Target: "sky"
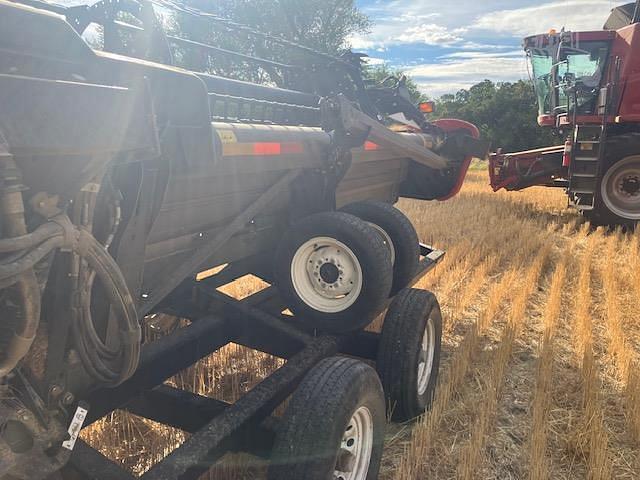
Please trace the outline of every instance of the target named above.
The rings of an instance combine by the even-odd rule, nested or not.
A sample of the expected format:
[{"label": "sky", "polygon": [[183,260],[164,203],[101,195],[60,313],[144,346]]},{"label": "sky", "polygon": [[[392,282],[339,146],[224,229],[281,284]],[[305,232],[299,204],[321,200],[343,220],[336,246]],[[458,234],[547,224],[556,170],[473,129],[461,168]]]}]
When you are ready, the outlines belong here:
[{"label": "sky", "polygon": [[354,35],[350,40],[354,51],[368,53],[371,64],[384,63],[403,70],[414,78],[423,92],[432,97],[455,92],[485,79],[496,81],[511,81],[528,78],[524,54],[521,48],[522,38],[531,34],[548,32],[551,28],[578,31],[601,29],[612,8],[631,1],[593,0],[407,0],[356,0],[359,7],[373,22],[370,33]]}]

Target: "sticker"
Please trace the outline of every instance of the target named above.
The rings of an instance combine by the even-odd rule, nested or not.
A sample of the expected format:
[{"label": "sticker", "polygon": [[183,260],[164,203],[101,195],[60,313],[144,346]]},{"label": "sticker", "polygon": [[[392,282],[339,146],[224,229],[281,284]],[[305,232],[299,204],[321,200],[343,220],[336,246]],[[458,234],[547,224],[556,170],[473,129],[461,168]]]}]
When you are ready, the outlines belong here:
[{"label": "sticker", "polygon": [[87,415],[88,414],[88,410],[80,406],[78,406],[74,415],[72,419],[68,429],[69,439],[62,443],[62,447],[71,451],[72,451],[74,447]]},{"label": "sticker", "polygon": [[226,144],[237,143],[237,139],[234,132],[230,130],[217,130],[217,133],[222,143],[222,144]]}]

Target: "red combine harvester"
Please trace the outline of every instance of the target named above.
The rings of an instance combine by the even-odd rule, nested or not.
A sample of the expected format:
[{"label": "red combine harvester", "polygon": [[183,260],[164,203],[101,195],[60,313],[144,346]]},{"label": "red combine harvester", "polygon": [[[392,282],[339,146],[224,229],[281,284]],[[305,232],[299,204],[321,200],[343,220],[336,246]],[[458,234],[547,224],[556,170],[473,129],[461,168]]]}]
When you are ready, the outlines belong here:
[{"label": "red combine harvester", "polygon": [[555,31],[525,38],[524,46],[530,65],[539,108],[538,121],[540,126],[556,129],[559,135],[566,138],[564,145],[506,154],[499,152],[490,156],[490,178],[493,189],[519,190],[536,185],[565,188],[571,203],[596,225],[633,225],[640,220],[640,76],[640,0],[614,9],[601,31],[575,32]]}]

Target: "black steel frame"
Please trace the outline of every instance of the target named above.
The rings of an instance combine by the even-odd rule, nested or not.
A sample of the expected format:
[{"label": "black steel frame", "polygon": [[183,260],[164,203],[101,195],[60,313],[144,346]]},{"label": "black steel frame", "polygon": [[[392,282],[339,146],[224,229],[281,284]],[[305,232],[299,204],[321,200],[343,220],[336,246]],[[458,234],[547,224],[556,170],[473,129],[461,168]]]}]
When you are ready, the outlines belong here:
[{"label": "black steel frame", "polygon": [[[169,335],[144,346],[139,367],[134,376],[116,388],[99,390],[92,393],[85,403],[90,406],[86,427],[118,408],[151,420],[186,431],[191,435],[183,444],[143,475],[142,479],[196,479],[210,468],[227,452],[242,451],[268,459],[278,422],[272,413],[295,389],[304,376],[323,359],[338,353],[375,361],[380,334],[362,331],[341,336],[321,335],[298,329],[287,315],[281,314],[284,306],[275,287],[268,287],[242,300],[237,300],[220,292],[216,289],[246,274],[245,264],[234,268],[233,264],[208,279],[182,286],[176,292],[187,292],[199,307],[181,308],[166,304],[166,311],[190,318],[190,324]],[[232,404],[201,396],[165,385],[166,380],[231,342],[236,343],[286,359],[285,364]],[[66,469],[87,479],[133,480],[134,476],[79,439]],[[444,257],[445,252],[420,244],[421,259],[412,285],[434,268]],[[176,303],[184,304],[184,298],[176,299]]]}]

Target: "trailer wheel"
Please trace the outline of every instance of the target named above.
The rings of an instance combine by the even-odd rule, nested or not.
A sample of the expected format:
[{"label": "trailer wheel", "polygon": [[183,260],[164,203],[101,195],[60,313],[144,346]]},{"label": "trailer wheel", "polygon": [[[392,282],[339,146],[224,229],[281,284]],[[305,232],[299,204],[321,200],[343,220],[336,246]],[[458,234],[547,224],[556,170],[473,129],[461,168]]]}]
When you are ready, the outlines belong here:
[{"label": "trailer wheel", "polygon": [[433,293],[416,289],[404,289],[395,297],[386,314],[380,339],[377,361],[377,368],[384,388],[386,400],[394,420],[404,421],[417,417],[430,407],[434,394],[439,370],[442,329],[442,318],[438,301]]},{"label": "trailer wheel", "polygon": [[416,272],[420,254],[418,235],[412,223],[405,215],[392,205],[377,201],[364,201],[347,205],[340,210],[354,215],[370,224],[378,232],[390,251],[393,265],[393,282],[390,295],[394,295],[409,284]]},{"label": "trailer wheel", "polygon": [[383,308],[390,292],[392,281],[392,267],[388,249],[379,235],[371,226],[354,216],[340,212],[325,212],[306,217],[295,223],[284,236],[277,252],[275,278],[281,294],[294,314],[310,327],[322,329],[334,333],[343,333],[360,329],[370,323]]},{"label": "trailer wheel", "polygon": [[276,436],[268,476],[269,480],[377,480],[382,454],[386,420],[383,391],[378,376],[373,368],[361,361],[345,357],[333,357],[324,360],[309,372],[292,397]]}]

